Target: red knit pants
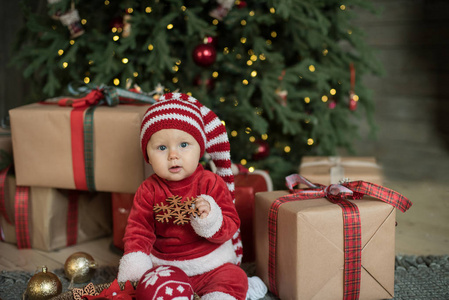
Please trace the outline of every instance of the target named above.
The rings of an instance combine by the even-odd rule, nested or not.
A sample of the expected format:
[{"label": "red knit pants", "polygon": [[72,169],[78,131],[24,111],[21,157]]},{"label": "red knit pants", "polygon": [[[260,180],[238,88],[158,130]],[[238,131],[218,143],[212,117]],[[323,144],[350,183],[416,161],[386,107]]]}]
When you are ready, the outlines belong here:
[{"label": "red knit pants", "polygon": [[248,279],[246,274],[239,266],[229,263],[228,263],[206,273],[190,277],[191,283],[194,290],[200,297],[206,294],[217,292],[228,294],[239,300],[245,300],[246,298],[248,287]]}]

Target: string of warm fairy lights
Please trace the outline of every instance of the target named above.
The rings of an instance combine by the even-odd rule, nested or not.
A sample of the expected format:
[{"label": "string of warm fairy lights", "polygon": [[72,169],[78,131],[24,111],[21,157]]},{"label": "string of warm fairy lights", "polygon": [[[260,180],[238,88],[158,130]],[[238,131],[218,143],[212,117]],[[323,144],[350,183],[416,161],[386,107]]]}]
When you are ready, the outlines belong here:
[{"label": "string of warm fairy lights", "polygon": [[[252,49],[247,51],[246,65],[251,66],[259,60],[264,61],[267,57],[263,54],[256,55]],[[111,29],[113,42],[118,42],[124,28],[113,26]],[[258,74],[256,70],[252,70],[249,74],[250,77],[242,79],[241,83],[249,86],[251,78],[255,78]],[[253,130],[248,126],[244,132],[249,135],[249,140],[252,144],[257,140],[255,136],[251,134]],[[178,59],[172,69],[175,74],[180,71],[182,61]],[[270,34],[272,39],[267,39],[265,44],[270,45],[277,36],[277,32],[273,30]],[[234,52],[228,47],[224,47],[222,51],[223,55],[229,55]],[[322,95],[320,100],[325,104],[330,100],[328,95]],[[287,154],[291,152],[291,146],[285,145],[282,150]],[[89,72],[87,71],[83,80],[86,84],[90,82]],[[306,140],[307,145],[312,146],[316,142],[311,137]],[[315,66],[312,64],[308,66],[309,72],[313,73],[317,71]],[[335,96],[338,91],[334,88],[330,88],[329,95]],[[113,78],[113,84],[118,87],[121,83],[118,78]],[[147,47],[148,52],[154,51],[155,46],[150,43]],[[150,14],[153,12],[152,7],[148,6],[145,9],[145,13]],[[212,71],[211,76],[215,79],[219,77],[218,71]],[[235,138],[238,134],[238,130],[231,130],[230,135]],[[247,26],[247,19],[241,19],[240,26]],[[313,100],[309,97],[304,97],[304,101],[307,105]],[[268,141],[268,136],[266,133],[259,137],[264,141]],[[69,66],[68,62],[62,61],[62,68],[67,69]],[[240,43],[245,44],[247,41],[247,37],[240,37]],[[211,21],[214,26],[218,25],[220,21],[215,18]],[[244,59],[241,54],[237,53],[234,58],[238,60]],[[129,64],[129,59],[125,57],[120,61],[124,64]],[[172,83],[177,83],[179,79],[176,75],[172,77]],[[251,10],[248,14],[249,18],[255,16],[255,11]],[[133,8],[129,8],[125,11],[130,16],[133,12]],[[169,24],[165,27],[169,30],[174,29],[174,24]],[[322,54],[324,56],[328,55],[329,49],[323,49]],[[246,159],[242,159],[240,162],[243,166],[248,164]],[[269,10],[271,14],[275,14],[276,10],[272,6]],[[58,55],[61,56],[64,54],[64,50],[59,48]],[[259,108],[256,108],[256,114],[260,115],[263,111]],[[355,94],[352,99],[357,102],[360,98]],[[103,5],[107,6],[110,4],[110,0],[105,0]],[[342,4],[339,8],[343,11],[346,10],[346,6]],[[87,19],[81,19],[81,24],[84,25],[87,23]],[[76,42],[72,38],[69,43],[72,47]],[[336,103],[329,103],[329,108],[333,109]],[[139,77],[138,72],[134,71],[132,77]],[[186,5],[179,8],[184,12],[187,10]],[[222,96],[219,101],[224,102],[227,100]],[[234,100],[234,107],[239,105],[237,100]],[[206,41],[210,37],[205,37],[205,44],[212,41]],[[237,0],[234,4],[238,5],[241,1]],[[304,122],[309,123],[310,119],[305,119]],[[254,170],[254,167],[249,167],[250,171]],[[95,62],[89,61],[90,66]],[[352,34],[351,29],[346,32]],[[127,81],[132,80],[129,77]]]}]

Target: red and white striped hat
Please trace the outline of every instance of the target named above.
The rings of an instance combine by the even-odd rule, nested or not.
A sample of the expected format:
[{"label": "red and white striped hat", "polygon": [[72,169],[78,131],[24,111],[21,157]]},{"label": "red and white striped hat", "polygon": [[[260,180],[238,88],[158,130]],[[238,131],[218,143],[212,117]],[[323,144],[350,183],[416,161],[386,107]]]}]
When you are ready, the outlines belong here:
[{"label": "red and white striped hat", "polygon": [[176,129],[184,131],[193,136],[200,146],[202,156],[205,151],[210,155],[212,160],[217,167],[217,174],[222,177],[227,184],[230,191],[234,194],[234,181],[233,174],[231,170],[230,145],[225,127],[215,113],[201,104],[198,100],[191,96],[180,93],[169,93],[160,97],[159,101],[151,106],[144,115],[141,127],[141,144],[142,152],[146,161],[148,162],[147,145],[151,137],[154,133],[164,129]]},{"label": "red and white striped hat", "polygon": [[[148,163],[148,157],[146,149],[148,143],[152,135],[156,132],[163,129],[176,129],[184,131],[193,136],[199,144],[201,149],[201,155],[207,152],[217,168],[216,172],[226,183],[234,201],[235,186],[234,185],[234,176],[231,169],[230,146],[226,128],[216,114],[206,107],[193,97],[186,94],[178,93],[167,93],[159,98],[158,102],[150,106],[144,116],[142,121],[140,138],[142,151],[144,158]],[[238,230],[233,240],[238,258],[241,259],[242,255],[242,248],[240,238],[240,230]]]}]

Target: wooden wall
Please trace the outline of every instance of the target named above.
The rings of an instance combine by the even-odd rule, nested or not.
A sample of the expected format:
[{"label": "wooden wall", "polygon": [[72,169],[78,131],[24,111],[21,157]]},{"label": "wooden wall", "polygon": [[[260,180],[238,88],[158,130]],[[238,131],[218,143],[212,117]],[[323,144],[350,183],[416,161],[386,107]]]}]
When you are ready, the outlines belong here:
[{"label": "wooden wall", "polygon": [[23,23],[22,16],[19,6],[19,1],[0,1],[0,28],[3,28],[2,33],[0,35],[0,120],[7,118],[9,109],[21,105],[26,97],[27,87],[26,81],[23,78],[21,72],[9,64],[9,60],[11,56],[11,47],[16,38],[16,34],[22,23]]},{"label": "wooden wall", "polygon": [[374,5],[381,10],[381,14],[376,16],[361,12],[356,23],[366,32],[366,42],[377,50],[377,56],[384,66],[385,73],[383,77],[369,77],[363,78],[368,86],[373,90],[376,108],[376,121],[379,127],[378,140],[374,141],[364,138],[357,145],[359,155],[375,155],[384,167],[387,177],[396,180],[438,180],[449,182],[449,124],[449,1],[439,0],[373,0]]}]

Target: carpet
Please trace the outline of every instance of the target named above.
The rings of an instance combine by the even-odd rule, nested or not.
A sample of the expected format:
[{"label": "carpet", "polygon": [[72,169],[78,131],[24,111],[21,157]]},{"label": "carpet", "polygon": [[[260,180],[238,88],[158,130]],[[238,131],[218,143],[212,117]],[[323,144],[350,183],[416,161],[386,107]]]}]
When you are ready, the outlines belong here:
[{"label": "carpet", "polygon": [[[394,300],[416,300],[421,299],[430,300],[449,299],[449,256],[405,256],[397,255],[395,265],[395,296]],[[13,272],[7,271],[0,271],[0,299],[5,300],[21,300],[29,280],[33,274],[28,272],[17,271]],[[101,267],[96,270],[95,275],[90,281],[95,285],[99,284],[112,282],[116,277],[117,271],[117,267]],[[59,277],[63,286],[63,293],[68,291],[69,281],[65,278],[63,268],[51,271]],[[242,266],[249,275],[253,275],[255,265],[247,264]],[[262,299],[267,300],[278,299],[269,293]],[[75,284],[75,287],[82,288],[87,284]]]}]

